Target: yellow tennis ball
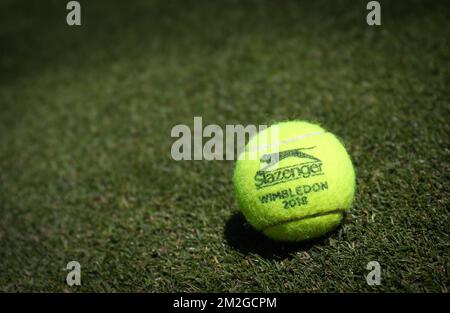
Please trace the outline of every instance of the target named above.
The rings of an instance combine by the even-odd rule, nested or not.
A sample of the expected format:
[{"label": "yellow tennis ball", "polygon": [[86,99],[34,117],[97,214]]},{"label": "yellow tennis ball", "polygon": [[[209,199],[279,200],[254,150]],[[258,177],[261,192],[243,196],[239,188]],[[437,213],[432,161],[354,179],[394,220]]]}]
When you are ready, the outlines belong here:
[{"label": "yellow tennis ball", "polygon": [[341,223],[345,211],[350,209],[355,189],[355,173],[350,157],[341,142],[335,136],[318,125],[302,121],[290,121],[279,123],[259,132],[256,136],[252,137],[236,163],[233,180],[236,194],[243,215],[253,227],[273,239],[283,241],[302,241],[319,237],[334,229]]}]

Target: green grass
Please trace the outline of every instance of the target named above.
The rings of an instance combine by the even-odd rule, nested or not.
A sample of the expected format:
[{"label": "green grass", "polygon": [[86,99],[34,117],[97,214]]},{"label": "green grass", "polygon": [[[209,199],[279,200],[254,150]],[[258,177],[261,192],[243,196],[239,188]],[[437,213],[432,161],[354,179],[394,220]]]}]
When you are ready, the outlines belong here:
[{"label": "green grass", "polygon": [[[60,291],[237,292],[260,291],[287,292],[449,292],[449,202],[450,74],[449,7],[439,1],[382,1],[382,27],[368,27],[365,22],[365,1],[160,1],[81,1],[83,26],[74,29],[65,25],[65,1],[9,1],[0,3],[0,222],[0,291]],[[176,162],[171,159],[171,128],[177,124],[192,125],[194,116],[202,116],[205,124],[266,124],[283,119],[303,119],[319,122],[344,140],[357,171],[357,192],[354,205],[343,226],[328,237],[306,245],[276,245],[253,232],[238,213],[231,180],[234,163],[219,161]],[[75,259],[82,265],[82,287],[67,287],[65,265]],[[365,284],[366,264],[374,259],[382,265],[382,286],[372,287]]]}]

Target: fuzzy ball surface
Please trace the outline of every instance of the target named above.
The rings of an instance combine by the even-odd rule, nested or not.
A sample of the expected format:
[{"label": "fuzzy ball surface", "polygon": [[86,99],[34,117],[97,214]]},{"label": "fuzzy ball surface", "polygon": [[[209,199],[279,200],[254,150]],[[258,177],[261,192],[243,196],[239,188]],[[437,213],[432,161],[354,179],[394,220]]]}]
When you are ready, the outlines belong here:
[{"label": "fuzzy ball surface", "polygon": [[233,178],[236,196],[243,215],[252,226],[274,240],[296,242],[317,238],[333,230],[341,223],[345,211],[350,209],[354,197],[355,187],[355,172],[350,157],[340,140],[335,136],[318,125],[303,121],[289,121],[275,124],[261,131],[250,139],[244,150],[238,157]]}]

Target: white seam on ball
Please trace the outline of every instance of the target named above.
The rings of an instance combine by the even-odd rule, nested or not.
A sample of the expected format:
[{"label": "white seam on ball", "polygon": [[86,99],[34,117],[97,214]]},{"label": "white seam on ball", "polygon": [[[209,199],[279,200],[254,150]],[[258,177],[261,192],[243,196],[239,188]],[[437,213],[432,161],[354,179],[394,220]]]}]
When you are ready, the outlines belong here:
[{"label": "white seam on ball", "polygon": [[320,135],[326,134],[326,131],[322,131],[318,132],[315,132],[301,135],[274,143],[267,145],[258,146],[256,149],[249,149],[248,152],[256,152],[263,149],[267,149],[269,147],[274,147],[293,142],[298,141],[303,139]]}]

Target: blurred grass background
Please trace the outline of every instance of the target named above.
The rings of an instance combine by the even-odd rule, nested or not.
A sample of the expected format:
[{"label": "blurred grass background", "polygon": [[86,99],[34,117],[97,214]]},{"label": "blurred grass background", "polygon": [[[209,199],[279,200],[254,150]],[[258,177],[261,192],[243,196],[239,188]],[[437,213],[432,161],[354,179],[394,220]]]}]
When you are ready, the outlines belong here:
[{"label": "blurred grass background", "polygon": [[[66,1],[25,1],[0,0],[0,291],[110,291],[191,292],[204,291],[341,292],[364,291],[407,292],[449,292],[449,162],[450,114],[449,5],[442,1],[382,1],[382,27],[369,27],[366,23],[366,1],[82,1],[82,27],[66,26]],[[177,162],[170,159],[171,129],[175,124],[193,125],[193,116],[202,116],[205,124],[266,124],[283,119],[303,119],[319,122],[344,140],[357,169],[358,187],[354,207],[341,228],[326,239],[307,245],[285,246],[265,240],[251,230],[238,213],[231,180],[234,162]],[[76,259],[82,266],[82,286],[76,288],[65,285],[65,264]],[[366,263],[376,259],[382,266],[382,286],[371,287],[366,284]]]}]

